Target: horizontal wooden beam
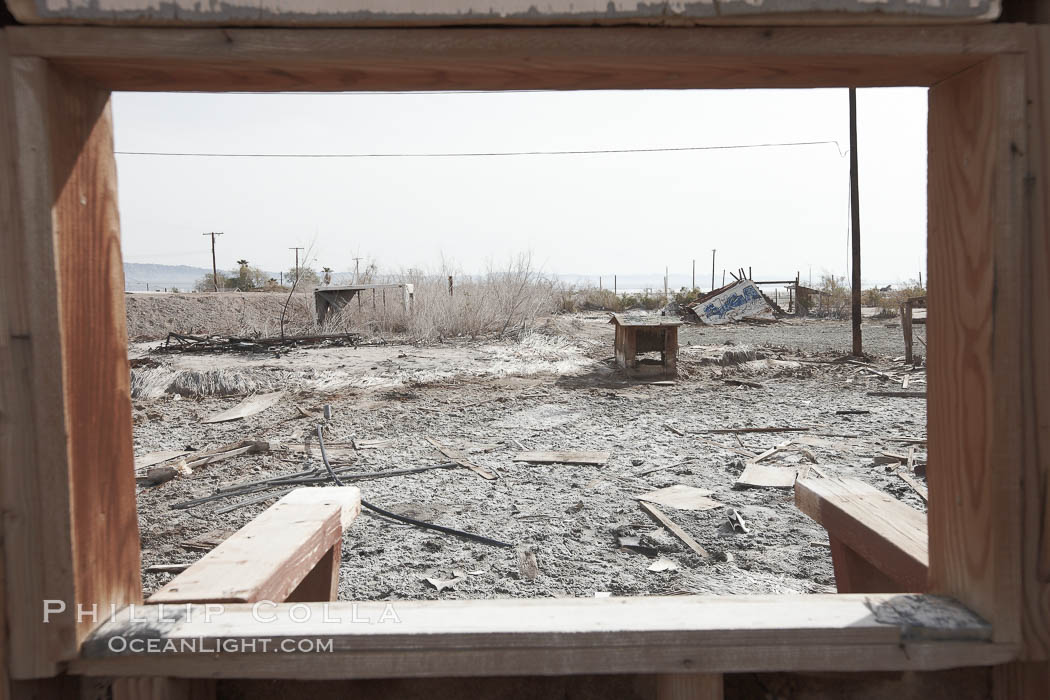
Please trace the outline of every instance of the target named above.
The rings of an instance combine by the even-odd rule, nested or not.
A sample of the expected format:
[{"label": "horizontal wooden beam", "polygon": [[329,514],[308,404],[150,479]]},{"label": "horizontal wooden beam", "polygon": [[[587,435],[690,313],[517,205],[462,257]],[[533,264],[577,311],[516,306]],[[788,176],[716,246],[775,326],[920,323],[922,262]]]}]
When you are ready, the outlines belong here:
[{"label": "horizontal wooden beam", "polygon": [[[72,673],[107,676],[139,676],[297,678],[342,678],[605,673],[736,672],[794,670],[922,670],[1003,663],[1016,657],[1016,647],[989,643],[992,628],[953,600],[928,595],[863,595],[762,596],[512,600],[415,601],[213,606],[209,620],[204,606],[148,606],[122,611],[101,626],[83,647],[81,658],[70,663]],[[214,653],[217,647],[242,651],[240,644],[267,638],[269,647],[248,653]],[[149,645],[151,638],[160,649],[170,642],[180,653],[141,653],[127,644]],[[301,653],[273,653],[274,647]]]},{"label": "horizontal wooden beam", "polygon": [[260,29],[139,29],[92,27],[7,27],[12,55],[44,57],[112,90],[179,91],[385,90],[614,89],[735,88],[931,85],[973,65],[992,54],[1024,51],[1025,32],[1019,25],[919,27],[646,28]]}]

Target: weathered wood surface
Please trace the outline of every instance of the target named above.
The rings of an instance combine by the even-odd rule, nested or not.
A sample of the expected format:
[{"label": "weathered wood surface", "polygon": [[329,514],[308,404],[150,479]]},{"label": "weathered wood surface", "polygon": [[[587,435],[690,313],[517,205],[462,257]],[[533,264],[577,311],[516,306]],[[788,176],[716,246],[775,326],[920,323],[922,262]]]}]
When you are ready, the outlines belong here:
[{"label": "weathered wood surface", "polygon": [[1031,274],[1025,218],[1025,72],[1023,56],[999,56],[933,86],[929,93],[929,242],[928,343],[933,361],[928,369],[928,448],[930,591],[956,596],[994,624],[996,641],[1020,641],[1022,578],[1021,483],[1024,465],[1031,462],[1031,413],[1034,364],[1045,361],[1045,348],[1033,347],[1025,318]]},{"label": "weathered wood surface", "polygon": [[[135,609],[135,616],[147,622],[129,622],[126,610],[105,624],[84,647],[81,659],[72,663],[72,672],[93,675],[154,675],[281,678],[468,676],[589,673],[727,672],[761,670],[823,670],[928,669],[991,664],[1013,659],[1017,647],[989,643],[990,627],[948,599],[919,596],[869,594],[857,595],[657,597],[580,599],[349,602],[305,604],[310,620],[302,623],[304,608],[285,604],[265,608],[272,619],[263,624],[254,619],[252,605],[229,605],[205,623],[203,605],[181,613],[166,605],[163,615],[176,621],[160,622],[157,606]],[[206,641],[234,638],[332,639],[331,652],[314,654],[244,653],[232,664],[227,654],[135,654],[128,650],[115,653],[109,641],[134,629],[170,640],[202,638]],[[325,622],[325,614],[343,624]]]},{"label": "weathered wood surface", "polygon": [[780,28],[667,29],[633,28],[494,29],[274,30],[230,29],[137,29],[92,27],[6,27],[13,55],[45,57],[113,90],[369,90],[742,88],[931,85],[970,67],[996,52],[1024,50],[1025,29],[1005,24],[971,27],[889,28]]},{"label": "weathered wood surface", "polygon": [[[317,595],[316,600],[329,600],[334,577],[338,576],[338,554],[344,529],[353,521],[360,509],[360,490],[354,487],[297,488],[218,546],[150,597],[149,603],[234,602],[282,601],[291,598],[301,600]],[[320,563],[320,571],[307,580]]]},{"label": "weathered wood surface", "polygon": [[[905,591],[927,591],[928,566],[929,562],[926,516],[859,480],[834,478],[822,479],[798,479],[795,485],[795,503],[800,510],[825,527],[832,540],[833,548],[837,542],[856,553],[875,568],[900,584]],[[839,574],[839,561],[836,557],[836,578]]]},{"label": "weathered wood surface", "polygon": [[235,406],[201,420],[204,424],[232,421],[248,417],[262,412],[276,405],[284,395],[284,390],[262,394],[258,394],[247,397]]},{"label": "weathered wood surface", "polygon": [[614,6],[603,0],[550,0],[539,7],[530,0],[428,0],[352,0],[335,3],[318,0],[275,0],[262,4],[254,0],[227,0],[221,3],[160,3],[149,0],[8,0],[7,5],[22,24],[48,23],[198,26],[202,25],[319,26],[414,26],[490,24],[545,25],[554,23],[687,25],[698,23],[759,23],[868,24],[930,22],[991,21],[1000,15],[1001,0],[973,0],[969,2],[905,2],[873,4],[870,0],[810,0],[802,4],[796,0],[722,0],[718,2],[658,3],[626,2]]},{"label": "weathered wood surface", "polygon": [[[1050,388],[1050,363],[1046,359],[1046,350],[1050,345],[1050,238],[1050,26],[1030,27],[1030,45],[1026,63],[1026,77],[1028,116],[1027,131],[1028,177],[1032,187],[1030,200],[1030,248],[1025,257],[1030,264],[1030,291],[1026,294],[1023,309],[1027,318],[1023,325],[1028,334],[1024,339],[1021,396],[1024,405],[1023,456],[1021,478],[1026,487],[1022,491],[1022,526],[1023,594],[1022,631],[1026,656],[1033,659],[1050,657]],[[1042,673],[1043,694],[1050,697],[1050,666],[1044,663]],[[1043,22],[1050,22],[1050,4],[1043,3]],[[1028,677],[1039,677],[1037,671]]]},{"label": "weathered wood surface", "polygon": [[[131,433],[131,410],[111,116],[108,93],[53,69],[40,59],[8,59],[0,56],[0,100],[3,104],[0,150],[7,172],[4,178],[5,216],[2,286],[6,320],[0,354],[4,406],[18,408],[3,411],[2,493],[4,518],[5,600],[7,626],[14,641],[9,650],[10,675],[22,678],[53,674],[58,660],[75,655],[78,642],[95,624],[90,615],[76,621],[75,603],[102,608],[141,601]],[[68,611],[42,623],[43,599],[64,600]]]},{"label": "weathered wood surface", "polygon": [[652,518],[658,523],[665,528],[678,540],[703,559],[709,559],[709,553],[692,537],[682,528],[659,509],[655,506],[644,501],[639,501],[639,506]]}]

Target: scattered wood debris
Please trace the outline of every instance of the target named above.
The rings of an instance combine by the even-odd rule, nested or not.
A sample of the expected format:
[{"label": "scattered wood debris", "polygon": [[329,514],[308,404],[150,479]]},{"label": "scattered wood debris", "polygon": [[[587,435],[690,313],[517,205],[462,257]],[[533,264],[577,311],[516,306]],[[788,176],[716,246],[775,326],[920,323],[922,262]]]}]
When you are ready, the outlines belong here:
[{"label": "scattered wood debris", "polygon": [[246,398],[234,407],[213,415],[200,422],[207,424],[232,421],[245,418],[262,412],[275,405],[284,395],[285,391],[279,391],[263,394],[257,394]]},{"label": "scattered wood debris", "polygon": [[783,488],[788,489],[793,488],[797,472],[794,467],[775,467],[751,463],[746,465],[744,470],[738,478],[734,485],[735,489],[751,487],[758,488]]},{"label": "scattered wood debris", "polygon": [[744,380],[734,379],[723,379],[723,382],[730,385],[759,389],[765,388],[764,384]]},{"label": "scattered wood debris", "polygon": [[722,504],[708,497],[713,491],[679,484],[649,492],[636,497],[640,500],[682,510],[708,510],[718,507]]},{"label": "scattered wood debris", "polygon": [[189,563],[181,563],[177,564],[161,564],[148,566],[142,571],[145,573],[170,573],[174,574],[181,573],[192,565]]},{"label": "scattered wood debris", "polygon": [[542,463],[556,463],[590,465],[605,465],[611,454],[606,451],[584,451],[562,452],[540,451],[526,451],[516,455],[512,460],[519,462]]},{"label": "scattered wood debris", "polygon": [[867,393],[868,396],[879,397],[919,398],[925,399],[928,393],[924,391],[872,391]]},{"label": "scattered wood debris", "polygon": [[913,477],[901,470],[897,470],[896,474],[914,490],[924,502],[928,502],[928,493],[927,489],[916,481]]},{"label": "scattered wood debris", "polygon": [[183,548],[200,551],[209,551],[220,544],[231,536],[236,531],[229,529],[215,529],[193,538],[179,543]]},{"label": "scattered wood debris", "polygon": [[466,580],[468,575],[462,570],[457,569],[452,571],[452,578],[425,577],[425,581],[431,585],[439,592],[448,589],[454,589],[456,585]]},{"label": "scattered wood debris", "polygon": [[163,451],[159,451],[137,456],[135,458],[135,469],[138,471],[191,453],[187,450],[176,451],[167,450]]},{"label": "scattered wood debris", "polygon": [[473,471],[486,480],[494,480],[498,478],[497,474],[488,468],[478,465],[466,459],[465,455],[458,451],[448,448],[433,438],[428,436],[426,440],[439,451],[442,455],[463,467]]},{"label": "scattered wood debris", "polygon": [[698,433],[721,434],[744,433],[765,433],[788,432],[806,432],[811,430],[811,427],[785,426],[783,427],[758,427],[736,428],[710,429],[699,430]]},{"label": "scattered wood debris", "polygon": [[710,556],[707,551],[679,526],[653,505],[640,501],[639,506],[657,522],[668,530],[675,537],[703,559],[709,559]]}]

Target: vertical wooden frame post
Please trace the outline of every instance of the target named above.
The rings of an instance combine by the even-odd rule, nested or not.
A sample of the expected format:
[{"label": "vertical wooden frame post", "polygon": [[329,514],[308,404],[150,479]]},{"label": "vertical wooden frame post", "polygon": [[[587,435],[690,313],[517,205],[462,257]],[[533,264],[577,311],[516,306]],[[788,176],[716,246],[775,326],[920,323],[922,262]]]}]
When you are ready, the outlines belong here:
[{"label": "vertical wooden frame post", "polygon": [[1001,54],[932,86],[929,93],[929,311],[927,323],[929,350],[929,519],[931,591],[954,596],[993,623],[995,642],[1021,642],[1022,593],[1022,538],[1034,533],[1022,532],[1022,476],[1028,431],[1025,405],[1033,391],[1030,362],[1040,351],[1032,346],[1026,320],[1032,302],[1024,194],[1026,160],[1024,56]]},{"label": "vertical wooden frame post", "polygon": [[[6,116],[2,145],[5,196],[15,200],[4,230],[5,262],[2,286],[7,308],[21,315],[7,317],[0,357],[3,373],[3,481],[5,608],[9,633],[8,663],[14,679],[54,675],[60,661],[77,656],[80,639],[110,614],[110,606],[141,602],[140,556],[135,503],[129,385],[110,94],[84,80],[66,76],[40,58],[7,58],[6,49],[0,57]],[[56,612],[44,623],[45,599]]]}]

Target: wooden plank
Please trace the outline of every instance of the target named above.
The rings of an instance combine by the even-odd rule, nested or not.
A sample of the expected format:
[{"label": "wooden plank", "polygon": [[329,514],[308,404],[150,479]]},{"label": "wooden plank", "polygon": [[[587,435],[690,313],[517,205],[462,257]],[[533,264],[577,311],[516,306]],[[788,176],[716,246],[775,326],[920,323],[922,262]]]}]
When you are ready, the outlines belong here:
[{"label": "wooden plank", "polygon": [[[1050,499],[1050,363],[1046,362],[1046,348],[1050,346],[1050,280],[1050,26],[1030,27],[1030,50],[1026,60],[1026,86],[1028,93],[1027,151],[1028,181],[1032,186],[1030,194],[1029,238],[1031,247],[1025,257],[1031,267],[1023,310],[1027,318],[1023,324],[1021,382],[1024,428],[1015,438],[1022,441],[1021,481],[1027,486],[1022,490],[1022,525],[1023,593],[1022,632],[1027,659],[1050,658]],[[1050,672],[1045,667],[1042,672],[1043,696],[1050,695]],[[1043,22],[1050,21],[1050,6],[1043,4]]]},{"label": "wooden plank", "polygon": [[898,582],[875,567],[862,556],[850,548],[837,538],[828,534],[835,575],[836,588],[839,594],[903,592],[907,589]]},{"label": "wooden plank", "polygon": [[[287,604],[265,607],[266,623],[251,605],[229,604],[205,621],[204,608],[197,604],[179,616],[153,606],[135,609],[136,623],[125,610],[106,623],[83,648],[81,659],[71,662],[72,673],[108,676],[145,675],[280,678],[334,678],[539,675],[594,673],[734,672],[785,670],[871,670],[951,668],[1012,660],[1017,647],[988,643],[991,627],[947,598],[870,594],[862,595],[633,597],[600,599],[381,601]],[[272,646],[284,639],[331,640],[331,647],[318,654],[238,653],[233,664],[229,654],[201,653],[151,654],[111,645],[111,640],[135,635],[134,630],[162,640],[201,640],[213,647],[218,640],[268,638]]]},{"label": "wooden plank", "polygon": [[332,30],[183,29],[135,29],[67,27],[8,27],[13,54],[45,57],[113,90],[361,90],[738,88],[929,85],[968,68],[995,52],[1024,50],[1024,28],[992,25],[976,27],[883,28],[752,28],[688,29],[612,28],[514,29],[354,29]]},{"label": "wooden plank", "polygon": [[179,451],[167,450],[159,451],[134,456],[134,467],[137,472],[145,468],[189,454],[191,452],[184,450]]},{"label": "wooden plank", "polygon": [[[293,593],[313,595],[322,590],[330,590],[338,573],[338,553],[343,531],[358,514],[360,507],[360,491],[356,487],[299,488],[272,506],[150,597],[149,603],[233,602],[284,601]],[[300,586],[320,561],[322,571],[301,590]]]},{"label": "wooden plank", "polygon": [[462,466],[473,471],[483,478],[490,480],[494,480],[498,478],[497,474],[488,468],[478,465],[466,459],[465,455],[458,451],[446,447],[436,440],[430,437],[426,437],[427,441],[444,456]]},{"label": "wooden plank", "polygon": [[915,480],[912,476],[901,469],[897,469],[896,474],[911,487],[924,502],[928,502],[929,498],[927,489]]},{"label": "wooden plank", "polygon": [[653,505],[639,500],[639,506],[657,522],[665,528],[675,537],[700,557],[704,559],[708,559],[709,555],[707,551],[686,532],[669,518],[661,511]]},{"label": "wooden plank", "polygon": [[752,463],[748,463],[734,484],[734,488],[752,487],[757,488],[792,488],[796,482],[797,469],[793,467],[776,467]]},{"label": "wooden plank", "polygon": [[114,679],[112,686],[112,700],[216,700],[216,682],[204,679],[179,679],[163,677],[125,678]]},{"label": "wooden plank", "polygon": [[1026,417],[1024,398],[1034,389],[1032,364],[1045,361],[1044,351],[1031,346],[1024,316],[1031,277],[1024,232],[1025,122],[1024,64],[1021,56],[999,56],[933,86],[929,92],[928,141],[929,162],[928,201],[929,253],[928,340],[934,360],[928,369],[928,448],[930,591],[956,596],[994,624],[996,641],[1015,642],[1021,638],[1021,474],[1031,416]]},{"label": "wooden plank", "polygon": [[708,497],[713,491],[684,485],[678,484],[639,495],[636,499],[681,510],[707,510],[722,506],[722,504]]},{"label": "wooden plank", "polygon": [[201,421],[206,424],[231,421],[248,417],[262,412],[277,404],[284,395],[283,390],[264,394],[258,394],[247,397],[234,407],[213,415]]},{"label": "wooden plank", "polygon": [[662,674],[656,678],[656,700],[722,700],[724,696],[723,691],[723,676],[719,674]]},{"label": "wooden plank", "polygon": [[800,510],[825,527],[830,536],[858,554],[875,567],[903,585],[905,590],[921,592],[927,590],[928,556],[926,516],[861,481],[853,479],[807,479],[799,479],[795,485],[795,503]]},{"label": "wooden plank", "polygon": [[527,451],[518,453],[512,461],[539,463],[559,463],[568,464],[601,465],[606,464],[610,456],[608,451]]},{"label": "wooden plank", "polygon": [[[3,494],[7,624],[19,643],[10,648],[10,675],[20,678],[54,674],[57,660],[75,655],[79,640],[97,623],[88,615],[76,620],[75,605],[106,607],[140,601],[141,591],[134,492],[131,412],[111,118],[108,94],[79,79],[71,79],[36,58],[2,62],[5,139],[14,136],[17,147],[5,140],[4,162],[17,164],[18,204],[9,211],[5,237],[3,292],[7,321],[3,368],[5,405],[21,407],[4,417]],[[43,625],[41,600],[62,600],[68,609]]]},{"label": "wooden plank", "polygon": [[632,25],[671,24],[675,26],[716,23],[791,24],[805,23],[870,24],[932,22],[971,22],[995,20],[1001,12],[1000,0],[976,0],[965,3],[894,5],[888,4],[873,6],[869,0],[810,0],[801,11],[798,0],[720,0],[719,4],[703,3],[684,5],[624,5],[611,12],[603,0],[553,0],[538,7],[527,0],[487,0],[484,4],[465,0],[437,4],[415,0],[388,0],[379,3],[368,0],[348,0],[335,4],[318,0],[274,0],[263,6],[252,0],[228,0],[220,4],[188,7],[141,0],[99,0],[75,6],[52,0],[8,0],[7,4],[18,21],[25,24],[74,24],[200,26],[298,26],[317,27],[350,26],[518,25]]}]

